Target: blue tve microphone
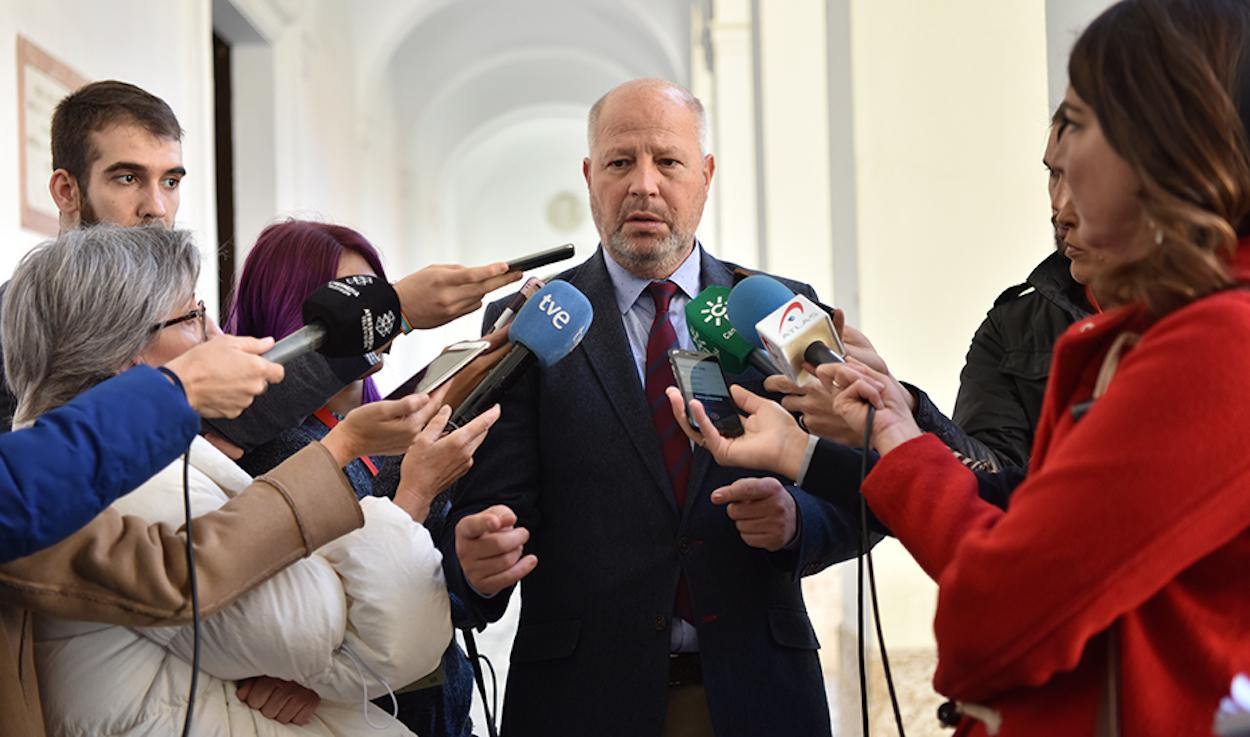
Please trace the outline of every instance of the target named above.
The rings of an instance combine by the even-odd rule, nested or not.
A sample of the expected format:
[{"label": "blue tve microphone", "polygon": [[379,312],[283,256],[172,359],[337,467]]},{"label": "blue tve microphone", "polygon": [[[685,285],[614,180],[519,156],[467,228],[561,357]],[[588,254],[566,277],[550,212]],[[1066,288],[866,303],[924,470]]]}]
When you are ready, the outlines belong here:
[{"label": "blue tve microphone", "polygon": [[483,379],[455,410],[449,424],[457,428],[470,421],[497,402],[500,396],[518,380],[535,362],[546,368],[558,363],[580,343],[593,319],[593,310],[586,296],[567,282],[553,280],[527,300],[513,320],[509,329],[509,341],[514,345],[501,361]]}]

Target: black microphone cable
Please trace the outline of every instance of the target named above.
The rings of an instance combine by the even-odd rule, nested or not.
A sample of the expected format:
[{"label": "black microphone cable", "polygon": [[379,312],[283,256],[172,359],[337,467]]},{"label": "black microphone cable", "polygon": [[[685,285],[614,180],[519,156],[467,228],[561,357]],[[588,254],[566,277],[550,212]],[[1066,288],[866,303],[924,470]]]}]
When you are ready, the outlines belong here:
[{"label": "black microphone cable", "polygon": [[866,560],[871,603],[876,634],[888,691],[899,736],[905,737],[905,731],[887,654],[880,617],[874,570],[871,553],[868,544],[868,511],[862,488],[868,472],[867,464],[871,446],[872,429],[875,416],[875,407],[868,405],[861,459],[860,488],[859,501],[860,511],[857,620],[858,624],[858,658],[861,701],[862,732],[865,737],[870,734],[864,626],[864,577]]},{"label": "black microphone cable", "polygon": [[188,568],[188,580],[191,596],[193,623],[193,651],[191,675],[187,709],[181,737],[189,737],[194,711],[194,705],[197,687],[201,645],[201,633],[199,613],[199,604],[193,548],[192,517],[189,490],[189,469],[191,449],[189,446],[184,458],[182,479],[183,483],[186,539],[186,556]]},{"label": "black microphone cable", "polygon": [[[492,664],[488,657],[478,651],[471,627],[462,628],[462,634],[465,640],[466,652],[473,668],[476,684],[482,699],[482,707],[487,726],[488,737],[498,737],[495,717],[498,713],[498,688],[496,673]],[[492,685],[492,698],[488,700],[483,671],[481,667],[483,661],[490,670]]]}]

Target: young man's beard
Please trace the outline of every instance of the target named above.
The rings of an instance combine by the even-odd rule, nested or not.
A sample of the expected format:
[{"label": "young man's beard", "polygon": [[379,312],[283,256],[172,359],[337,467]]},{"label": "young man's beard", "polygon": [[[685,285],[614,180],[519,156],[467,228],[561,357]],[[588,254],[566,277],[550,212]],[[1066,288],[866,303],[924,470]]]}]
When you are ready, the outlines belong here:
[{"label": "young man's beard", "polygon": [[99,224],[99,219],[91,204],[85,188],[80,188],[79,199],[79,225],[83,227]]}]

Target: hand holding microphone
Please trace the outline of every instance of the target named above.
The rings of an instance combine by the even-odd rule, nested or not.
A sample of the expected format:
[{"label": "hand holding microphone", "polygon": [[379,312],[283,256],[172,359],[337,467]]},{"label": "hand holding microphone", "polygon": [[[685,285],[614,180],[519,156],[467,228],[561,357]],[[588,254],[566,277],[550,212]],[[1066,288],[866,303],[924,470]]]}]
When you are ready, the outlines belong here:
[{"label": "hand holding microphone", "polygon": [[871,441],[873,446],[882,456],[906,441],[923,434],[916,422],[909,406],[910,393],[888,374],[880,372],[852,358],[848,363],[817,366],[816,375],[826,387],[839,389],[833,400],[833,409],[862,440],[869,406],[876,408]]},{"label": "hand holding microphone", "polygon": [[236,418],[270,384],[280,382],[284,375],[283,366],[264,359],[260,354],[275,345],[272,338],[261,339],[221,335],[190,349],[164,366],[179,377],[190,406],[202,417],[219,418]]}]

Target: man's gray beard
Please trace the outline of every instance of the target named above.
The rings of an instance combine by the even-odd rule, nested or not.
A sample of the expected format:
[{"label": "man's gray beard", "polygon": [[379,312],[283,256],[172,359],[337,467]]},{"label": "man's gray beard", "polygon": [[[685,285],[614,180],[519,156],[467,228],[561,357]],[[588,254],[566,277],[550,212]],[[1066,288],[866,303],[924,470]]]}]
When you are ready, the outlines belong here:
[{"label": "man's gray beard", "polygon": [[636,275],[656,277],[665,276],[678,266],[693,242],[693,236],[687,236],[674,232],[659,241],[652,240],[648,241],[649,245],[641,247],[634,241],[618,231],[610,235],[605,245],[619,264]]}]

